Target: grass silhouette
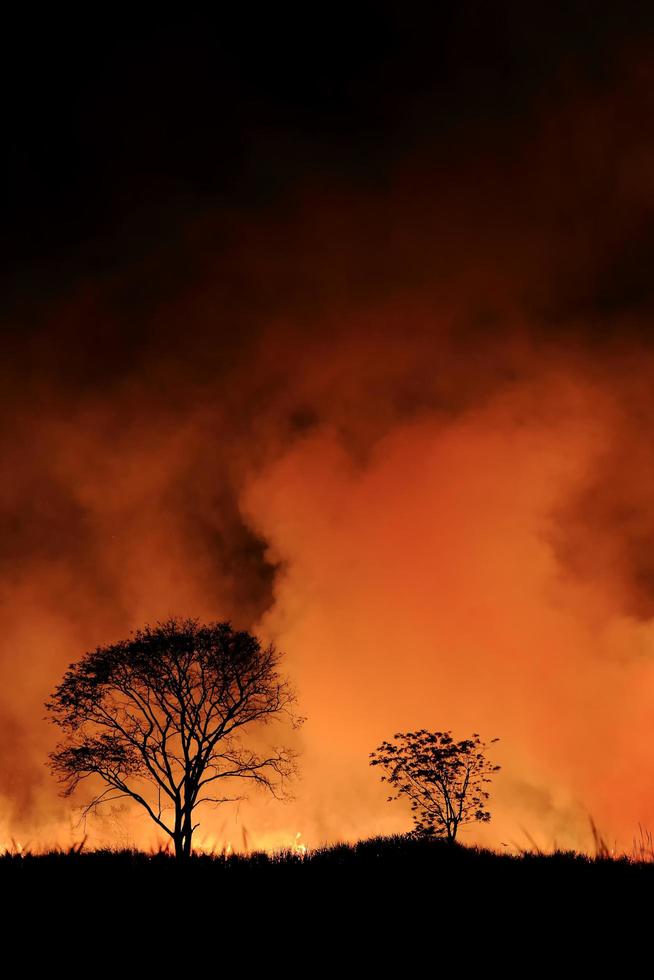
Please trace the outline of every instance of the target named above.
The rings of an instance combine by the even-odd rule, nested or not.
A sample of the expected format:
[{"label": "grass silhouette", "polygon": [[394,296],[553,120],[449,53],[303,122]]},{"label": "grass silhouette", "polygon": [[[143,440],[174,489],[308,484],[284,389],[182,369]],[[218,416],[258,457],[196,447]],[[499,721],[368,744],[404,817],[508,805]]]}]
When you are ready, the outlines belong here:
[{"label": "grass silhouette", "polygon": [[75,935],[93,951],[95,944],[134,926],[144,951],[160,949],[169,932],[178,939],[179,921],[188,922],[221,952],[224,936],[230,936],[245,955],[261,953],[271,936],[296,958],[302,946],[308,961],[353,942],[364,958],[377,955],[382,971],[389,956],[396,958],[399,968],[411,951],[430,954],[438,943],[461,948],[464,959],[492,954],[500,959],[522,947],[529,963],[537,946],[539,960],[558,946],[574,944],[598,954],[607,935],[628,934],[650,902],[654,884],[651,837],[642,832],[642,849],[615,858],[601,850],[594,856],[563,850],[503,853],[436,840],[416,840],[401,836],[376,838],[308,850],[304,855],[290,849],[276,852],[194,854],[181,863],[167,850],[88,850],[81,846],[40,854],[8,851],[0,857],[0,892],[21,921],[47,926],[56,936]]},{"label": "grass silhouette", "polygon": [[401,835],[373,838],[350,844],[343,843],[299,851],[289,848],[271,852],[232,853],[227,847],[217,847],[210,853],[195,853],[185,862],[178,862],[166,845],[146,852],[135,849],[85,849],[86,839],[68,848],[36,854],[27,846],[14,845],[0,856],[0,881],[6,885],[14,878],[31,879],[36,883],[54,875],[73,878],[81,882],[88,876],[102,875],[109,882],[113,876],[153,877],[182,875],[204,881],[208,876],[221,881],[265,881],[272,884],[287,879],[311,884],[337,878],[355,881],[373,880],[382,875],[387,879],[436,874],[444,878],[466,876],[472,881],[481,874],[488,879],[545,882],[554,874],[581,881],[605,879],[636,882],[645,879],[654,888],[654,854],[652,834],[641,828],[630,854],[615,855],[594,827],[595,855],[556,848],[547,853],[532,841],[530,847],[502,853],[474,846],[452,844],[440,839],[419,839]]}]

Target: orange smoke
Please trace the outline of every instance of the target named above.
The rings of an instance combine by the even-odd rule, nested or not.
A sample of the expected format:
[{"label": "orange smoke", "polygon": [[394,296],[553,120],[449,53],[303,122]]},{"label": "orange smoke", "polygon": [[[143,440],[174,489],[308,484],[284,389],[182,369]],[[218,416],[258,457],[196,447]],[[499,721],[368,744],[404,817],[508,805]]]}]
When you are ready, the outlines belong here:
[{"label": "orange smoke", "polygon": [[[490,825],[467,831],[467,840],[525,843],[523,829],[545,845],[589,846],[591,815],[605,837],[628,846],[637,824],[654,827],[652,779],[654,560],[652,357],[647,309],[638,308],[639,261],[623,259],[626,243],[636,251],[649,193],[650,139],[633,128],[597,152],[598,137],[627,105],[632,119],[650,106],[646,73],[627,72],[610,96],[579,90],[566,106],[548,107],[508,138],[502,158],[482,144],[457,144],[445,155],[402,160],[387,185],[369,191],[314,183],[255,220],[230,212],[190,218],[132,269],[72,287],[68,296],[36,308],[23,368],[1,393],[10,424],[1,436],[7,474],[0,491],[4,551],[0,599],[3,647],[0,669],[0,837],[33,844],[68,843],[84,835],[43,765],[54,736],[43,719],[43,703],[69,662],[147,622],[173,615],[225,618],[272,638],[283,651],[308,721],[302,733],[303,775],[291,804],[262,799],[202,815],[200,838],[210,848],[262,846],[306,845],[410,828],[409,813],[386,799],[367,754],[395,731],[424,727],[498,738]],[[106,812],[86,826],[90,843],[157,845],[151,825],[126,808]],[[604,198],[612,199],[603,223],[592,220]],[[624,190],[619,205],[609,194],[616,181]]]},{"label": "orange smoke", "polygon": [[588,836],[588,815],[627,839],[634,826],[634,811],[625,812],[625,797],[638,798],[638,820],[654,819],[654,794],[635,790],[636,770],[646,768],[653,665],[634,656],[634,643],[652,643],[648,630],[606,608],[601,617],[591,598],[568,580],[552,545],[553,515],[584,481],[603,443],[609,422],[592,393],[552,378],[447,423],[431,415],[393,429],[377,443],[364,465],[354,463],[328,428],[304,440],[250,485],[245,510],[271,546],[271,557],[281,565],[273,605],[261,625],[287,651],[307,715],[304,793],[330,813],[330,831],[371,832],[406,826],[407,813],[383,812],[383,792],[366,768],[367,752],[395,731],[426,727],[501,736],[495,751],[504,771],[496,780],[492,825],[468,836],[494,843],[519,836],[520,825],[547,839],[583,846]]}]

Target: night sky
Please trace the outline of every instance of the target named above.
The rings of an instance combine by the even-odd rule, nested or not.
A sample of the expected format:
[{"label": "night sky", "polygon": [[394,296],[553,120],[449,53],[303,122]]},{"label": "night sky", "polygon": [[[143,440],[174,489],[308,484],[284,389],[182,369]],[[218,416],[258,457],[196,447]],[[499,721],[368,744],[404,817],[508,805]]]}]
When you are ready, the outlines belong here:
[{"label": "night sky", "polygon": [[[523,825],[542,838],[587,847],[588,811],[609,836],[630,840],[637,823],[654,826],[654,788],[646,776],[654,724],[654,328],[654,11],[644,3],[461,3],[281,7],[95,23],[52,16],[5,30],[2,40],[2,110],[0,300],[3,481],[0,487],[0,756],[1,832],[51,844],[72,834],[69,809],[43,763],[54,738],[43,720],[43,702],[67,665],[85,651],[171,614],[232,621],[275,641],[284,651],[308,721],[298,738],[305,774],[291,809],[254,801],[246,819],[254,841],[328,840],[402,828],[409,818],[391,810],[367,765],[367,752],[402,726],[478,731],[502,741],[495,817],[481,839],[495,843]],[[125,810],[97,823],[96,839],[150,840]],[[208,820],[213,841],[234,833],[223,814]]]}]

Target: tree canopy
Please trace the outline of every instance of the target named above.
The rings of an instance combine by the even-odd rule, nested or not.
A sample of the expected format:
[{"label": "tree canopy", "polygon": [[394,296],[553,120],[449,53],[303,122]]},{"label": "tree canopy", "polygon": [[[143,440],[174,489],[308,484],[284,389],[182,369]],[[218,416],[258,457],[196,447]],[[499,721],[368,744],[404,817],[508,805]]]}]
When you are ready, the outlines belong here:
[{"label": "tree canopy", "polygon": [[386,774],[380,778],[394,790],[388,801],[406,796],[411,802],[415,836],[442,836],[454,843],[460,825],[474,821],[488,822],[492,816],[486,806],[490,795],[485,787],[491,782],[491,775],[499,770],[501,766],[490,763],[485,756],[487,746],[475,732],[467,739],[456,741],[450,731],[429,732],[423,729],[415,732],[396,733],[391,741],[385,741],[370,754],[371,766],[381,766]]},{"label": "tree canopy", "polygon": [[89,777],[99,777],[102,785],[85,807],[85,813],[109,801],[125,798],[135,800],[173,841],[177,857],[187,857],[191,852],[195,810],[202,804],[217,804],[244,798],[235,787],[244,782],[258,785],[277,796],[284,796],[287,779],[296,772],[296,754],[291,748],[275,746],[262,750],[244,744],[242,736],[275,719],[287,718],[295,727],[302,721],[295,712],[296,696],[287,679],[279,673],[281,655],[272,644],[265,647],[251,633],[234,630],[229,622],[202,624],[196,619],[173,619],[137,630],[129,639],[92,650],[71,666],[45,706],[52,720],[67,736],[50,756],[50,765],[69,796]]}]

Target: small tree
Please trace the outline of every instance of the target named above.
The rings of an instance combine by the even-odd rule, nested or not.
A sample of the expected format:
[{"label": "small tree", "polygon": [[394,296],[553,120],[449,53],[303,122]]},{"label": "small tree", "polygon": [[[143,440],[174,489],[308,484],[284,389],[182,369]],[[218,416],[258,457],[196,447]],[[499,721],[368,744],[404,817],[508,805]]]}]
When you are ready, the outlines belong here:
[{"label": "small tree", "polygon": [[501,766],[491,764],[484,756],[487,746],[475,732],[469,739],[454,741],[451,732],[420,731],[394,734],[392,742],[384,741],[370,756],[372,766],[380,766],[386,771],[381,779],[396,791],[387,799],[392,800],[405,796],[410,799],[414,825],[414,836],[445,836],[449,842],[455,842],[459,825],[474,821],[489,822],[491,815],[486,806],[489,794],[484,787],[491,781],[490,775],[499,770]]},{"label": "small tree", "polygon": [[294,713],[295,693],[278,671],[280,656],[272,644],[264,649],[257,638],[246,632],[234,631],[228,622],[201,625],[196,619],[173,619],[137,631],[130,639],[96,649],[71,666],[46,705],[52,719],[68,736],[50,756],[50,766],[64,785],[64,795],[71,795],[85,779],[97,776],[105,785],[84,808],[85,814],[103,803],[127,797],[137,802],[172,840],[177,858],[189,857],[195,828],[194,813],[201,804],[233,801],[243,796],[217,792],[217,787],[250,780],[277,796],[283,795],[284,780],[295,772],[295,753],[287,748],[274,748],[262,753],[244,745],[240,736],[252,727],[286,715],[296,725],[301,721]]}]

